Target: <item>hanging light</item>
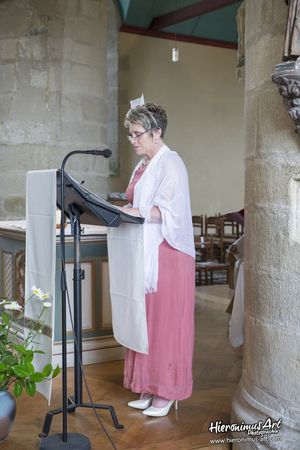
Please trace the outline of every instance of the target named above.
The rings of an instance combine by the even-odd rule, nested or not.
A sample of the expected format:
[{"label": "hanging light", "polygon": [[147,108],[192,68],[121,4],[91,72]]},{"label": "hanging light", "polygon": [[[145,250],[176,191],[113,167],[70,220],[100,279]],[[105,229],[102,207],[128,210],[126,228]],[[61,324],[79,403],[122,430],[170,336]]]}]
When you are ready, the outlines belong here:
[{"label": "hanging light", "polygon": [[172,50],[172,62],[178,62],[179,60],[179,51],[177,47],[173,47]]},{"label": "hanging light", "polygon": [[[176,63],[177,62],[179,61],[179,50],[177,46],[177,22],[176,20],[175,31],[175,38],[174,47],[172,49],[172,62]],[[177,0],[176,1],[175,8],[175,14],[176,14],[178,9],[178,5]]]}]

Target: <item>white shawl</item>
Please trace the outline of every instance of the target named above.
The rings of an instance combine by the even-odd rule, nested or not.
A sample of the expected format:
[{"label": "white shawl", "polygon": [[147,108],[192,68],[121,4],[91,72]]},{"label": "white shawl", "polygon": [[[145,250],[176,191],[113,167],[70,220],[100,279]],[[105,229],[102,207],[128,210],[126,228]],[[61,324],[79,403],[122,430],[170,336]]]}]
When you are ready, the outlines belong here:
[{"label": "white shawl", "polygon": [[[133,207],[137,207],[146,218],[144,225],[144,256],[145,278],[145,288],[146,292],[154,292],[157,290],[158,268],[158,251],[160,243],[165,239],[174,248],[193,257],[195,256],[194,242],[187,172],[184,163],[177,153],[171,150],[164,144],[150,161],[144,173],[135,186]],[[162,223],[152,223],[149,221],[150,215],[150,211],[153,206],[157,206],[160,210],[162,218]],[[136,167],[133,173],[141,166],[143,159]]]}]

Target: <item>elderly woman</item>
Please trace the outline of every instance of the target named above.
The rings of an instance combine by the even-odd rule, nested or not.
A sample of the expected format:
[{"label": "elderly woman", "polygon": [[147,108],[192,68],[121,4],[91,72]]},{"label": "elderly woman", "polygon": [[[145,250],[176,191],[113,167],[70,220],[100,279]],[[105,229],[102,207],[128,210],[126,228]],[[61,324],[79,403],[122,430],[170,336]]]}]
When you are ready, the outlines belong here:
[{"label": "elderly woman", "polygon": [[126,208],[127,213],[144,218],[145,285],[146,289],[146,309],[148,332],[148,354],[143,354],[127,349],[124,372],[124,386],[141,395],[139,399],[129,402],[130,407],[144,410],[144,415],[158,417],[167,415],[173,403],[190,397],[192,392],[192,365],[194,341],[194,243],[187,173],[183,162],[177,153],[164,144],[163,139],[167,124],[167,116],[164,108],[151,103],[128,110],[124,124],[129,130],[128,138],[136,154],[142,157],[135,169],[126,192],[130,204]]}]

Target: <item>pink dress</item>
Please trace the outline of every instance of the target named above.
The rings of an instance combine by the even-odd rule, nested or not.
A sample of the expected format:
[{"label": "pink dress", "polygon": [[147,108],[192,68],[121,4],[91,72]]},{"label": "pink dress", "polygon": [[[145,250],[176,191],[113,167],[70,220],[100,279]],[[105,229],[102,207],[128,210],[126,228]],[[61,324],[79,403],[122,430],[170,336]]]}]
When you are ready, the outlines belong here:
[{"label": "pink dress", "polygon": [[[193,383],[192,372],[192,366],[194,343],[194,309],[195,303],[194,258],[173,248],[164,239],[159,248],[159,264],[158,285],[157,292],[150,294],[146,294],[146,310],[147,318],[149,351],[147,355],[127,349],[125,358],[124,377],[124,386],[136,393],[149,393],[173,400],[181,400],[191,396]],[[126,190],[127,199],[132,203],[134,194],[134,187],[145,169],[139,169]]]}]

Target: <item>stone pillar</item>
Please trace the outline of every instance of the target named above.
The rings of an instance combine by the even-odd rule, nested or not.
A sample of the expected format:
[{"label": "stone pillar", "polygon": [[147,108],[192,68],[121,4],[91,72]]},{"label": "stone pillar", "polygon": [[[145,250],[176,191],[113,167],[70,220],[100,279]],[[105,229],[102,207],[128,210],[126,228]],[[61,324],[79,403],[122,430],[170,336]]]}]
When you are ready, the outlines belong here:
[{"label": "stone pillar", "polygon": [[[245,207],[246,218],[245,233],[245,336],[243,370],[239,388],[233,401],[232,423],[265,421],[269,417],[276,421],[282,419],[282,426],[277,435],[269,435],[270,441],[249,442],[234,443],[234,449],[270,448],[295,450],[299,448],[300,438],[300,260],[300,244],[299,225],[295,226],[296,215],[299,223],[300,194],[300,136],[295,134],[293,122],[288,116],[276,85],[272,83],[271,77],[275,64],[281,62],[287,13],[285,2],[276,0],[246,0],[246,68],[245,91],[246,166]],[[234,432],[234,438],[246,438],[246,434]]]},{"label": "stone pillar", "polygon": [[[25,179],[27,170],[54,168],[59,167],[64,156],[70,151],[78,149],[104,148],[108,146],[108,101],[107,60],[115,66],[108,69],[110,73],[117,72],[117,62],[108,58],[108,47],[110,55],[116,51],[118,29],[117,22],[112,20],[112,13],[117,15],[116,8],[110,0],[1,0],[0,5],[0,114],[1,118],[0,135],[0,156],[1,178],[0,203],[0,219],[22,218],[25,214]],[[106,196],[108,187],[109,161],[101,157],[75,155],[67,164],[66,170],[78,179],[86,181],[86,186],[100,195]],[[110,95],[110,107],[112,100],[117,102],[116,96]]]}]

